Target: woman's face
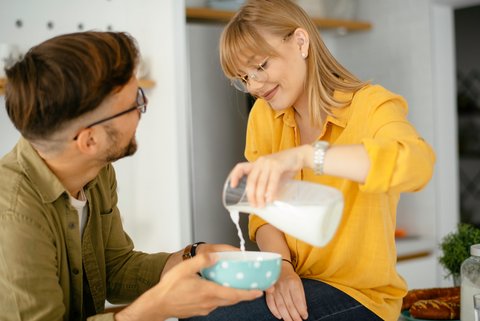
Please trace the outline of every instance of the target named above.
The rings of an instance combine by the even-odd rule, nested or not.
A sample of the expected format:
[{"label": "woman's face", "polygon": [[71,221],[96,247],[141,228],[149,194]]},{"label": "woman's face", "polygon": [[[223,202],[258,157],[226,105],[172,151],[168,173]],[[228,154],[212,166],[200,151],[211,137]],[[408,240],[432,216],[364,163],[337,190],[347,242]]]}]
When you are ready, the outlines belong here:
[{"label": "woman's face", "polygon": [[[298,105],[305,101],[306,94],[305,89],[305,85],[307,73],[307,64],[305,59],[301,53],[308,54],[308,36],[305,40],[305,32],[301,29],[297,29],[294,33],[286,38],[279,37],[265,32],[260,33],[277,52],[279,56],[269,57],[256,55],[247,60],[244,65],[249,67],[243,70],[248,79],[247,88],[250,93],[269,102],[272,108],[276,110],[281,110],[292,106],[299,107]],[[255,76],[264,72],[264,75]]]}]

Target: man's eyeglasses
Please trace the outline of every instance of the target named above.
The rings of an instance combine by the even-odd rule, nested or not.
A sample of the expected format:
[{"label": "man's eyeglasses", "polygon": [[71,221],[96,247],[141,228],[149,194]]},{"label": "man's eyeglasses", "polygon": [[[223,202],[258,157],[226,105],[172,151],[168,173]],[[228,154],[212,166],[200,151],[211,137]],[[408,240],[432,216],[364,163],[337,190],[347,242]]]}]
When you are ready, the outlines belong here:
[{"label": "man's eyeglasses", "polygon": [[248,73],[241,77],[232,79],[231,83],[236,89],[246,93],[249,92],[248,88],[251,80],[255,80],[257,82],[264,82],[268,80],[268,74],[265,69],[267,68],[268,61],[269,57],[267,57],[264,61],[256,66],[256,70],[250,73]]},{"label": "man's eyeglasses", "polygon": [[[140,113],[145,113],[147,109],[148,100],[144,93],[143,89],[139,86],[136,99],[136,105],[128,109],[108,117],[94,122],[83,128],[87,129],[102,123],[121,116],[136,110],[140,111]],[[77,134],[74,138],[73,140],[77,140],[79,134]]]}]

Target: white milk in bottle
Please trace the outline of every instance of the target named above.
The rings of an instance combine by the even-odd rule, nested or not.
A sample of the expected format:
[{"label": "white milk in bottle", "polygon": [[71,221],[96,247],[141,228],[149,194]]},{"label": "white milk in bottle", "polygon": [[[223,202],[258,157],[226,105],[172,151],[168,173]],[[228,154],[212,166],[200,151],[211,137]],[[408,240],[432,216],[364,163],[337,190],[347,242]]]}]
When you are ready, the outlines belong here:
[{"label": "white milk in bottle", "polygon": [[[261,208],[256,208],[250,205],[246,197],[245,189],[246,181],[245,176],[235,189],[231,189],[229,179],[225,184],[223,196],[224,205],[231,214],[232,220],[236,223],[238,213],[251,213],[257,215],[283,232],[312,245],[320,247],[326,245],[333,237],[341,220],[343,209],[343,196],[341,192],[331,187],[309,182],[290,180],[281,185],[276,200]],[[238,235],[242,240],[241,230]]]}]

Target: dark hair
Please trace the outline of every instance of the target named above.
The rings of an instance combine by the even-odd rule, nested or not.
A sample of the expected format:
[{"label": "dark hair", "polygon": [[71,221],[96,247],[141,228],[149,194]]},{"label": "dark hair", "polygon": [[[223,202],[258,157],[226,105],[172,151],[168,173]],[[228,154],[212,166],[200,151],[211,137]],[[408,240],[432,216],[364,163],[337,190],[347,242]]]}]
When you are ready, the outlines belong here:
[{"label": "dark hair", "polygon": [[97,108],[104,99],[113,91],[124,86],[132,77],[139,58],[139,54],[136,42],[131,36],[125,33],[113,32],[81,32],[56,36],[30,49],[22,60],[6,70],[7,80],[5,101],[7,112],[14,125],[26,139],[45,139],[68,122]]}]

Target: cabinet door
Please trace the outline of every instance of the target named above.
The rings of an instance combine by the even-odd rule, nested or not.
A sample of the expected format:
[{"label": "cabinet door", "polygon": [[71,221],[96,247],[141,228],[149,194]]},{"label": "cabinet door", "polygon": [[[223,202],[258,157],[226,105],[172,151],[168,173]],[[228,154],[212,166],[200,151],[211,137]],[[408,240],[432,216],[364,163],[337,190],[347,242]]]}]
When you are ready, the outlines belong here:
[{"label": "cabinet door", "polygon": [[397,264],[397,269],[399,273],[406,281],[409,289],[428,288],[436,287],[437,285],[436,275],[437,269],[437,263],[436,259],[434,255],[432,255],[422,258],[414,259],[410,260],[402,261]]}]

